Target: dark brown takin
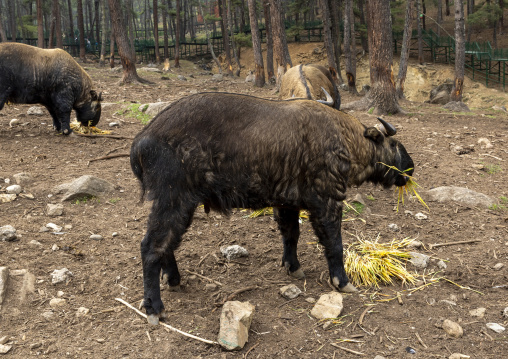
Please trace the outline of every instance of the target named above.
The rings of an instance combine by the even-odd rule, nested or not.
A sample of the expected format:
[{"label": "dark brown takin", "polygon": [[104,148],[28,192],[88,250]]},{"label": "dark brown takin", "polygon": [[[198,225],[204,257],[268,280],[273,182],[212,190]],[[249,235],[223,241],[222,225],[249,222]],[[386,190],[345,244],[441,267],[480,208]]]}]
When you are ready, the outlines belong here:
[{"label": "dark brown takin", "polygon": [[413,162],[402,144],[392,137],[396,132],[393,126],[383,121],[382,131],[375,127],[367,127],[354,117],[312,100],[273,101],[244,95],[223,93],[202,93],[183,98],[173,103],[154,118],[133,140],[130,157],[132,170],[141,183],[142,195],[153,202],[147,225],[147,231],[141,243],[144,291],[144,305],[151,324],[156,324],[165,311],[160,292],[160,275],[171,288],[179,288],[180,276],[174,254],[192,220],[195,209],[202,203],[208,208],[227,214],[234,208],[247,208],[258,209],[271,206],[275,208],[275,217],[282,235],[283,249],[282,264],[291,276],[304,278],[297,256],[297,244],[299,236],[299,210],[308,209],[314,231],[323,247],[329,270],[330,281],[338,290],[352,292],[356,290],[349,281],[344,268],[341,232],[342,209],[347,187],[368,181],[386,186],[404,186],[408,179],[405,175],[388,168],[381,163],[396,167],[409,175],[413,173]]},{"label": "dark brown takin", "polygon": [[0,111],[7,101],[22,104],[42,104],[47,108],[53,119],[54,129],[67,135],[71,133],[70,122],[70,115],[74,108],[78,121],[85,126],[97,126],[101,113],[101,94],[97,94],[92,88],[92,80],[83,68],[66,51],[59,49],[43,49],[19,43],[0,43]]}]

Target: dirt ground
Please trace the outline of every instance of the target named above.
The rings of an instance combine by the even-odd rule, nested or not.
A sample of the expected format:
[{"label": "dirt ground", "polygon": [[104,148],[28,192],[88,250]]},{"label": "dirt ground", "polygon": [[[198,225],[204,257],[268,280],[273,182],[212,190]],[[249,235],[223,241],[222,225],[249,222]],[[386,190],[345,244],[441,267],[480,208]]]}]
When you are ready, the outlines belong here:
[{"label": "dirt ground", "polygon": [[[424,104],[432,87],[453,76],[450,68],[440,65],[412,66],[407,77],[408,101],[400,102],[407,114],[384,117],[398,128],[398,136],[415,160],[415,176],[424,200],[426,190],[444,185],[466,187],[497,199],[498,204],[490,208],[428,201],[430,212],[415,201],[409,201],[396,213],[396,192],[369,185],[350,189],[348,197],[361,193],[368,207],[359,215],[345,214],[353,220],[344,223],[343,235],[346,246],[360,236],[385,242],[408,237],[422,241],[425,247],[419,250],[432,258],[428,269],[418,271],[420,291],[397,283],[377,288],[361,286],[359,294],[345,294],[343,315],[326,328],[309,314],[313,305],[305,300],[309,297],[317,298],[331,289],[319,279],[328,267],[308,221],[302,222],[299,257],[307,277],[305,282],[291,279],[280,266],[282,248],[276,225],[272,217],[245,218],[251,212],[238,210],[229,219],[213,213],[209,220],[200,208],[176,255],[183,278],[183,292],[162,291],[162,298],[169,312],[168,325],[214,341],[219,331],[220,302],[231,293],[246,287],[257,287],[237,295],[233,299],[252,303],[256,307],[247,345],[241,352],[227,352],[219,347],[198,342],[159,327],[151,327],[141,317],[115,300],[121,298],[137,307],[143,296],[140,245],[151,203],[139,204],[139,188],[126,157],[88,162],[105,154],[128,153],[132,137],[144,126],[139,119],[124,111],[135,103],[171,101],[199,91],[228,91],[275,99],[273,85],[259,90],[243,80],[249,65],[249,52],[241,54],[246,67],[240,78],[227,77],[221,82],[214,82],[211,75],[192,62],[183,61],[184,67],[167,75],[139,71],[140,75],[153,81],[155,85],[117,86],[121,74],[88,62],[85,66],[107,103],[98,127],[109,130],[108,122],[120,122],[112,132],[127,139],[64,137],[53,132],[49,113],[36,117],[26,115],[29,105],[7,105],[0,113],[0,187],[7,178],[14,184],[13,174],[29,172],[35,181],[23,189],[34,196],[0,204],[0,226],[13,225],[22,238],[14,242],[0,242],[0,265],[15,270],[26,269],[35,276],[34,288],[18,288],[12,276],[0,315],[0,338],[6,336],[12,348],[6,357],[81,358],[168,358],[353,358],[360,356],[336,347],[332,343],[374,359],[377,354],[389,358],[447,358],[456,351],[474,358],[499,358],[508,352],[508,332],[497,333],[487,328],[486,323],[508,324],[502,312],[508,305],[508,115],[491,106],[508,106],[507,94],[466,80],[465,99],[472,112],[454,114],[437,105]],[[50,217],[46,214],[47,203],[60,203],[52,188],[86,174],[97,176],[118,186],[113,195],[64,203],[64,216]],[[324,62],[323,55],[312,53],[319,44],[291,45],[293,62]],[[244,246],[251,255],[229,262],[222,258],[218,247],[233,244]],[[450,339],[440,325],[445,318],[461,324],[464,334],[460,339]],[[279,295],[280,286],[295,282],[304,294],[290,302]],[[51,271],[67,267],[74,275],[67,284],[51,285]],[[64,227],[63,234],[40,232],[40,228],[51,222]],[[431,244],[478,239],[477,243],[430,248]],[[377,119],[367,113],[354,113],[365,124],[374,125]],[[449,149],[452,144],[475,150],[458,156]],[[468,311],[482,307],[487,309],[483,318],[472,317]],[[363,67],[358,75],[358,88],[369,80]],[[50,307],[50,300],[59,296],[66,301],[61,307]],[[477,140],[487,137],[494,147],[483,150]],[[223,285],[204,287],[209,282],[187,271],[213,279]],[[419,220],[404,211],[425,213],[429,219]],[[358,99],[342,92],[343,104]],[[387,229],[393,222],[402,229],[397,233]],[[87,315],[77,316],[79,307],[90,309]],[[440,259],[448,266],[442,271],[436,265]],[[102,234],[103,240],[90,239],[91,234]],[[498,262],[505,265],[499,270],[493,269]],[[21,120],[11,128],[11,119]],[[188,81],[176,79],[181,73]],[[401,293],[401,304],[395,297]]]}]

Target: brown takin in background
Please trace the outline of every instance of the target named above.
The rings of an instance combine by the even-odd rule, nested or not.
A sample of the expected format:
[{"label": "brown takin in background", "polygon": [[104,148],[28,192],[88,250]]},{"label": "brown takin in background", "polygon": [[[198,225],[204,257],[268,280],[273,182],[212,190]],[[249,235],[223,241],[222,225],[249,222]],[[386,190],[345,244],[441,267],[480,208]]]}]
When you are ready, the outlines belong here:
[{"label": "brown takin in background", "polygon": [[22,104],[33,104],[40,103],[47,108],[53,119],[54,129],[67,135],[71,133],[70,124],[70,114],[74,108],[77,119],[84,126],[96,126],[99,121],[101,113],[101,95],[92,90],[92,80],[80,65],[66,52],[60,49],[43,49],[19,43],[0,43],[0,111],[7,101]]},{"label": "brown takin in background", "polygon": [[174,253],[191,223],[195,209],[202,203],[208,208],[227,214],[234,208],[247,208],[258,209],[273,206],[283,243],[282,264],[289,274],[297,278],[305,277],[297,257],[297,244],[299,236],[299,211],[306,208],[315,233],[323,247],[329,270],[330,283],[341,291],[352,292],[357,290],[349,282],[344,268],[341,228],[343,202],[348,187],[368,181],[386,186],[404,186],[408,179],[405,175],[386,167],[381,162],[412,175],[414,164],[403,145],[392,137],[396,132],[393,126],[383,121],[383,130],[365,126],[357,119],[345,113],[311,100],[296,99],[284,101],[272,101],[245,95],[221,93],[203,93],[186,97],[173,103],[155,117],[133,140],[130,157],[132,170],[141,183],[142,192],[153,203],[147,226],[147,232],[141,243],[144,291],[144,305],[150,323],[157,324],[164,311],[160,288],[160,275],[171,288],[179,288],[180,276]]},{"label": "brown takin in background", "polygon": [[290,68],[281,79],[281,84],[279,92],[279,99],[302,98],[319,101],[337,109],[340,108],[341,99],[336,84],[336,73],[333,68],[327,69],[324,66],[312,64],[302,65],[304,64]]}]

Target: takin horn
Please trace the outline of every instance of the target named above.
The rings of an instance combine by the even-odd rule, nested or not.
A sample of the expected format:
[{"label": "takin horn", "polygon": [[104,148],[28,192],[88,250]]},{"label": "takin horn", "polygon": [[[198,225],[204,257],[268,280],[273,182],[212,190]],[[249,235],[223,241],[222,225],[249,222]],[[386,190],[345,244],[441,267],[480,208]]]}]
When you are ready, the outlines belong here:
[{"label": "takin horn", "polygon": [[322,87],[321,88],[326,96],[326,100],[318,100],[316,101],[324,104],[328,106],[333,106],[334,101],[330,94]]},{"label": "takin horn", "polygon": [[387,136],[393,136],[395,135],[397,131],[395,127],[381,118],[378,117],[379,122],[380,121],[384,128]]}]

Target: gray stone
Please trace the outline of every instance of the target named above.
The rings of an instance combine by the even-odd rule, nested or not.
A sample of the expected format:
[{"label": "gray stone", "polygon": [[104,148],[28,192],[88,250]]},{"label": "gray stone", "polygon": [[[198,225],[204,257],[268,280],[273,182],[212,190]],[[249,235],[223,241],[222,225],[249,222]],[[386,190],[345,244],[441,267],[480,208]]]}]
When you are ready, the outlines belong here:
[{"label": "gray stone", "polygon": [[418,249],[422,247],[423,245],[422,241],[414,240],[410,242],[407,247],[410,249]]},{"label": "gray stone", "polygon": [[182,81],[186,81],[188,80],[184,77],[186,76],[180,75],[178,75],[177,78],[178,80]]},{"label": "gray stone", "polygon": [[71,201],[78,198],[94,196],[97,197],[106,193],[112,192],[116,189],[114,185],[102,179],[89,175],[84,175],[73,181],[69,185],[61,200],[64,201]]},{"label": "gray stone", "polygon": [[415,218],[418,220],[424,220],[428,219],[428,216],[420,212],[416,214],[415,213]]},{"label": "gray stone", "polygon": [[170,102],[157,102],[155,103],[151,103],[149,104],[144,112],[149,115],[154,116],[161,112],[163,110],[169,105],[172,103]]},{"label": "gray stone", "polygon": [[158,73],[162,73],[162,70],[157,69],[159,68],[151,67],[143,67],[139,69],[140,71],[151,72]]},{"label": "gray stone", "polygon": [[204,288],[206,292],[207,291],[213,291],[217,290],[218,286],[217,284],[213,283],[207,283]]},{"label": "gray stone", "polygon": [[454,86],[454,82],[450,79],[446,79],[443,83],[432,89],[429,94],[430,98],[429,102],[432,103],[436,103],[431,101],[433,101],[433,100],[439,93],[444,92],[448,94],[451,94],[451,92]]},{"label": "gray stone", "polygon": [[90,310],[88,308],[84,307],[79,307],[76,312],[76,317],[81,317],[86,316],[89,312]]},{"label": "gray stone", "polygon": [[29,244],[37,246],[42,246],[42,245],[39,241],[35,240],[31,240],[29,243]]},{"label": "gray stone", "polygon": [[29,108],[27,112],[27,115],[38,116],[43,116],[44,114],[43,108],[38,106],[33,106]]},{"label": "gray stone", "polygon": [[279,293],[285,298],[288,299],[293,299],[299,296],[302,292],[295,284],[291,284],[284,286],[279,289]]},{"label": "gray stone", "polygon": [[411,263],[417,268],[419,269],[423,269],[427,268],[430,258],[430,257],[424,254],[419,253],[415,252],[410,252],[411,258],[409,261]]},{"label": "gray stone", "polygon": [[437,263],[437,267],[440,269],[445,270],[447,267],[446,263],[444,261],[440,260]]},{"label": "gray stone", "polygon": [[249,74],[246,76],[245,81],[246,83],[253,82],[254,84],[255,80],[255,73],[254,75],[253,71],[249,71]]},{"label": "gray stone", "polygon": [[306,300],[305,301],[312,304],[316,303],[316,299],[312,297],[308,297],[304,299]]},{"label": "gray stone", "polygon": [[14,174],[13,177],[18,185],[22,186],[26,186],[31,184],[32,182],[33,184],[33,178],[31,174],[26,172],[22,172],[20,173]]},{"label": "gray stone", "polygon": [[503,311],[503,316],[506,318],[508,318],[508,307],[505,307]]},{"label": "gray stone", "polygon": [[498,111],[508,112],[505,106],[503,105],[499,106],[495,105],[491,108]]},{"label": "gray stone", "polygon": [[333,291],[322,295],[314,306],[311,311],[311,315],[315,318],[319,320],[329,318],[337,318],[341,313],[343,309],[343,300],[342,295],[338,292]]},{"label": "gray stone", "polygon": [[427,191],[427,196],[428,200],[440,202],[453,201],[465,204],[473,207],[476,206],[489,207],[494,204],[495,204],[495,200],[488,196],[484,194],[476,192],[466,188],[453,186],[444,186],[442,187],[438,187]]},{"label": "gray stone", "polygon": [[388,229],[392,230],[390,231],[398,232],[400,231],[400,227],[396,224],[394,223],[390,223],[392,224],[388,224]]},{"label": "gray stone", "polygon": [[366,206],[366,203],[363,197],[360,193],[357,193],[353,198],[351,201],[352,203],[356,202],[364,206]]},{"label": "gray stone", "polygon": [[443,108],[454,112],[470,112],[470,110],[468,106],[464,103],[460,101],[452,101],[443,106]]},{"label": "gray stone", "polygon": [[54,217],[63,215],[64,207],[62,204],[54,204],[48,203],[47,205],[46,212],[49,217]]},{"label": "gray stone", "polygon": [[66,304],[66,300],[63,298],[52,298],[49,303],[49,304],[52,308],[56,308],[64,306]]},{"label": "gray stone", "polygon": [[52,284],[56,284],[64,282],[67,283],[73,275],[67,268],[63,268],[59,270],[55,269],[50,275],[52,278]]},{"label": "gray stone", "polygon": [[217,82],[223,81],[224,77],[222,74],[215,74],[212,76],[212,80],[214,81],[218,81]]},{"label": "gray stone", "polygon": [[501,270],[504,266],[504,264],[500,262],[496,264],[493,267],[494,270]]},{"label": "gray stone", "polygon": [[224,246],[220,248],[220,250],[224,257],[228,260],[234,259],[236,258],[248,256],[248,251],[244,248],[238,245],[233,245],[229,246]]},{"label": "gray stone", "polygon": [[17,195],[21,193],[22,191],[22,189],[20,185],[12,185],[7,187],[6,186],[6,190],[5,188],[7,194],[15,194]]},{"label": "gray stone", "polygon": [[103,238],[104,237],[98,234],[92,234],[89,238],[92,240],[102,240]]},{"label": "gray stone", "polygon": [[9,271],[8,267],[0,267],[0,310],[2,307],[2,305],[6,295],[9,275]]},{"label": "gray stone", "polygon": [[463,330],[461,326],[459,324],[452,321],[446,318],[443,322],[442,326],[445,331],[448,335],[449,336],[453,338],[459,338],[463,336]]},{"label": "gray stone", "polygon": [[501,333],[505,331],[505,327],[497,323],[486,323],[487,328],[488,328],[496,332],[497,333]]},{"label": "gray stone", "polygon": [[224,303],[220,319],[220,329],[218,339],[219,344],[224,348],[228,350],[238,350],[244,347],[245,344],[248,340],[248,333],[252,320],[253,314],[256,307],[248,302],[230,301]]},{"label": "gray stone", "polygon": [[50,223],[46,224],[46,226],[48,229],[53,230],[54,234],[56,232],[61,232],[63,228],[62,227],[57,225],[53,223]]},{"label": "gray stone", "polygon": [[12,226],[10,225],[6,225],[1,227],[0,228],[0,240],[5,241],[13,241],[17,239],[18,237],[16,233],[16,229]]},{"label": "gray stone", "polygon": [[445,91],[439,91],[429,102],[429,103],[434,104],[445,105],[450,102],[451,97],[449,92]]},{"label": "gray stone", "polygon": [[486,308],[481,307],[469,311],[469,315],[473,317],[482,318],[484,317],[486,310]]}]

